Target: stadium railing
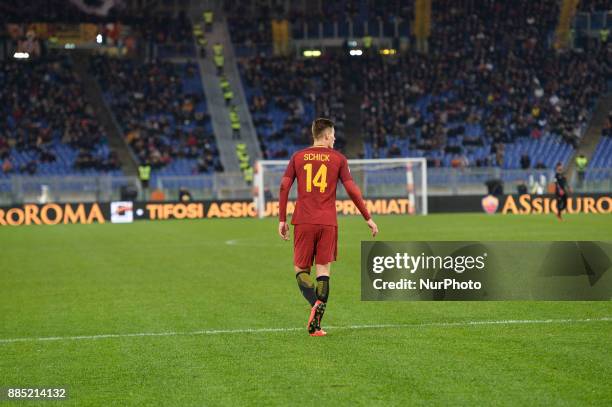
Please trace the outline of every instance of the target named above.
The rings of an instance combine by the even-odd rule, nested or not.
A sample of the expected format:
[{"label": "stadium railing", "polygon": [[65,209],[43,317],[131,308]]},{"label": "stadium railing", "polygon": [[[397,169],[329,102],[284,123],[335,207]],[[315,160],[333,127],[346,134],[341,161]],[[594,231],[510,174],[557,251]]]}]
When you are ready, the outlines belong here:
[{"label": "stadium railing", "polygon": [[[60,202],[80,202],[109,201],[121,199],[122,188],[129,186],[138,192],[138,197],[142,197],[140,183],[137,177],[120,176],[71,176],[59,177],[14,176],[0,180],[0,205],[7,205],[34,202],[39,202],[43,196],[47,201]],[[524,184],[528,192],[542,191],[546,192],[548,186],[554,179],[553,169],[506,170],[491,167],[471,168],[462,169],[450,168],[428,168],[428,196],[455,195],[484,195],[488,193],[487,182],[501,179],[505,193],[517,194],[519,185]],[[226,200],[237,199],[252,200],[253,187],[245,185],[242,173],[217,173],[213,174],[182,176],[155,176],[151,181],[150,191],[155,189],[163,191],[166,201],[177,201],[180,188],[187,188],[195,200],[214,199]],[[612,192],[612,168],[588,168],[581,184],[575,176],[572,182],[575,192],[602,193]]]},{"label": "stadium railing", "polygon": [[407,37],[410,32],[409,22],[401,18],[396,18],[385,20],[376,18],[370,19],[355,19],[345,18],[338,21],[301,21],[291,24],[292,38],[297,40],[306,39],[339,38],[358,38],[368,35],[375,38],[384,38]]},{"label": "stadium railing", "polygon": [[428,191],[430,196],[435,195],[457,195],[488,194],[487,182],[492,181],[499,180],[503,183],[505,193],[516,193],[520,184],[524,184],[528,190],[536,190],[538,186],[545,190],[547,183],[551,182],[553,175],[553,171],[546,169],[538,169],[518,170],[502,169],[498,167],[477,167],[455,168],[443,167],[445,168],[428,168]]},{"label": "stadium railing", "polygon": [[34,203],[43,201],[50,202],[89,202],[119,200],[122,188],[130,186],[139,191],[140,185],[138,177],[119,176],[12,176],[11,178],[0,180],[0,205],[27,203]]},{"label": "stadium railing", "polygon": [[[123,187],[130,187],[137,192],[137,197],[143,198],[140,181],[134,176],[76,176],[54,177],[24,176],[17,175],[10,178],[0,179],[0,205],[6,205],[26,203],[35,203],[44,200],[48,202],[97,202],[117,200],[121,199]],[[244,177],[242,173],[217,173],[210,174],[187,176],[153,176],[149,191],[157,189],[164,192],[165,199],[170,201],[178,199],[179,189],[185,188],[190,191],[194,199],[252,199],[252,189],[244,184]]]},{"label": "stadium railing", "polygon": [[576,175],[573,177],[572,184],[575,191],[584,192],[612,192],[612,168],[586,168],[584,176],[584,180],[580,181]]},{"label": "stadium railing", "polygon": [[153,187],[164,192],[167,200],[176,200],[181,188],[188,189],[194,199],[252,199],[252,188],[245,185],[243,173],[215,173],[210,175],[178,176],[156,176],[153,182]]}]

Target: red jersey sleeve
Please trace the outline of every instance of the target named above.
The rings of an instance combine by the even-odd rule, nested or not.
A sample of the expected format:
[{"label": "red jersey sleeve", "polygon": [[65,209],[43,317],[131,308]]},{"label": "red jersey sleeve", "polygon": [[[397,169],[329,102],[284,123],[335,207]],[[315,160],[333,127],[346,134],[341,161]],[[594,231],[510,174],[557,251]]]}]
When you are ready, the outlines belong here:
[{"label": "red jersey sleeve", "polygon": [[352,180],[352,175],[350,174],[350,170],[348,164],[348,160],[344,157],[342,157],[342,164],[341,162],[339,177],[343,184],[344,184],[348,181]]},{"label": "red jersey sleeve", "polygon": [[344,185],[345,189],[353,202],[361,213],[365,220],[369,220],[371,217],[363,199],[359,188],[353,180],[349,169],[348,162],[345,157],[340,168],[340,173],[339,177]]},{"label": "red jersey sleeve", "polygon": [[290,160],[283,176],[289,178],[293,181],[296,175],[295,164],[295,155],[292,155],[291,159]]},{"label": "red jersey sleeve", "polygon": [[286,222],[286,215],[288,199],[290,190],[296,176],[294,161],[294,156],[292,156],[281,181],[279,195],[279,222]]}]

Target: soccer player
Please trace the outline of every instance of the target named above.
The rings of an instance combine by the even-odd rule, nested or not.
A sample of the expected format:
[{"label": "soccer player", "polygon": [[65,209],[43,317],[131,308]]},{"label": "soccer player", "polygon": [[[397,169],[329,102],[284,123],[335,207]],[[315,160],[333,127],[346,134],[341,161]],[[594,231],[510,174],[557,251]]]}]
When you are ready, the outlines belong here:
[{"label": "soccer player", "polygon": [[562,212],[567,208],[567,202],[568,194],[570,191],[566,178],[563,173],[563,167],[560,162],[556,164],[555,183],[555,193],[557,205],[557,216],[559,220],[562,220]]},{"label": "soccer player", "polygon": [[[342,182],[347,192],[366,221],[374,237],[378,232],[378,227],[371,217],[362,198],[359,188],[352,179],[346,157],[333,149],[335,138],[334,124],[330,119],[318,118],[312,124],[313,146],[296,152],[291,158],[281,182],[279,204],[279,234],[283,240],[289,240],[289,226],[286,222],[287,203],[290,189],[296,177],[298,185],[298,196],[291,222],[294,226],[294,268],[299,289],[312,308],[309,317],[307,326],[310,336],[323,336],[327,333],[321,329],[321,320],[325,311],[329,293],[330,268],[331,262],[336,260],[337,252],[337,238],[336,191],[338,179]],[[316,268],[316,288],[309,274],[314,261]]]}]

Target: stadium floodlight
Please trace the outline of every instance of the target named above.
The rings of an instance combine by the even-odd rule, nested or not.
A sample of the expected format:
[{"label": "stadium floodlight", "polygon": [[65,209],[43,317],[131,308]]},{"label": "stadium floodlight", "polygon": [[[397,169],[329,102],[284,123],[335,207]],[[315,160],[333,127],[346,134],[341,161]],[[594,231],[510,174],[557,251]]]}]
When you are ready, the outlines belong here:
[{"label": "stadium floodlight", "polygon": [[[378,199],[405,199],[408,203],[407,214],[428,214],[427,189],[427,164],[425,158],[392,158],[390,159],[349,159],[348,162],[352,177],[360,188],[364,199],[372,202]],[[279,185],[289,160],[259,160],[255,165],[254,190],[254,202],[260,218],[276,214],[273,209],[273,205],[268,205],[267,201],[273,200],[278,202]],[[349,199],[343,188],[338,188],[338,199]],[[295,181],[290,194],[290,200],[295,200],[297,192],[296,182]]]},{"label": "stadium floodlight", "polygon": [[364,52],[360,49],[351,49],[349,52],[350,55],[353,56],[361,56],[363,53]]},{"label": "stadium floodlight", "polygon": [[304,50],[303,52],[303,56],[306,57],[319,57],[323,54],[322,53],[320,50],[314,49],[310,50],[310,49],[308,50]]},{"label": "stadium floodlight", "polygon": [[29,53],[25,52],[15,52],[13,56],[13,58],[18,59],[29,59]]}]

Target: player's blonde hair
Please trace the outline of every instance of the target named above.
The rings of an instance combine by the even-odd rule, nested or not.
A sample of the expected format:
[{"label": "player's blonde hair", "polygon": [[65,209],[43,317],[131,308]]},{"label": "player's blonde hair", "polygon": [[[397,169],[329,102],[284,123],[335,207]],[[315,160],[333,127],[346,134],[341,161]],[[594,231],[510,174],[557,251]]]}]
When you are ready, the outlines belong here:
[{"label": "player's blonde hair", "polygon": [[325,132],[329,129],[334,129],[334,123],[332,120],[325,118],[318,118],[313,121],[311,130],[312,130],[313,139],[317,140],[321,138]]}]

